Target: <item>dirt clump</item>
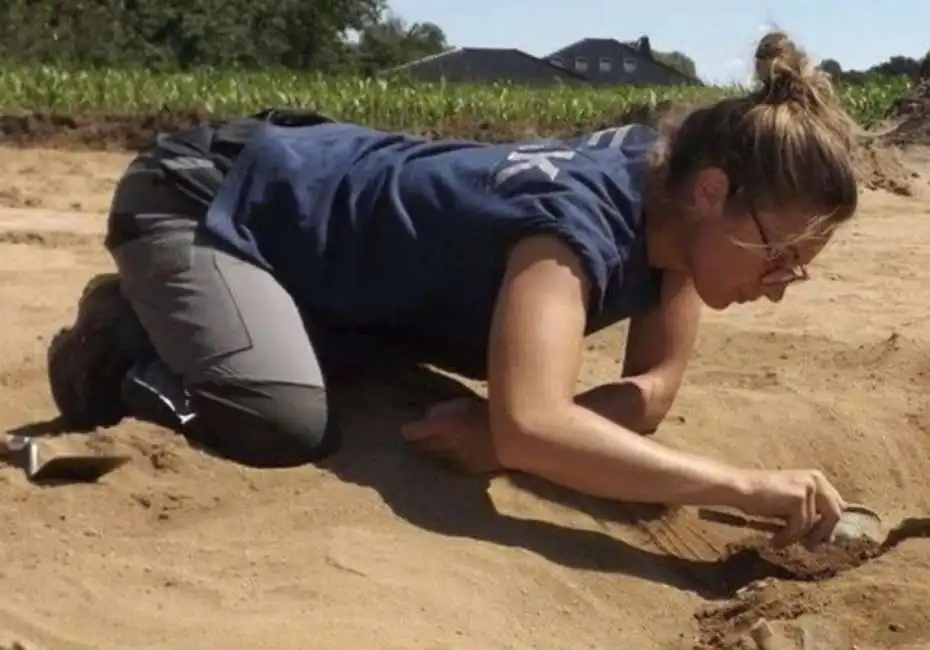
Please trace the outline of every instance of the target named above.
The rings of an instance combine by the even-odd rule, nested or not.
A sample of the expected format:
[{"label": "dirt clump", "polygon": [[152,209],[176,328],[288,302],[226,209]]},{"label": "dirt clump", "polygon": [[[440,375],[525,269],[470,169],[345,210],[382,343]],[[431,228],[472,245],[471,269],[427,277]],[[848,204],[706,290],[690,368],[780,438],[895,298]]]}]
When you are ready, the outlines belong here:
[{"label": "dirt clump", "polygon": [[757,650],[747,637],[753,625],[761,619],[773,621],[791,621],[818,609],[818,602],[808,594],[803,585],[795,583],[760,583],[731,600],[703,608],[695,614],[698,630],[693,646],[693,650]]},{"label": "dirt clump", "polygon": [[734,544],[727,547],[721,560],[721,575],[733,585],[738,587],[763,578],[773,578],[802,581],[819,581],[831,578],[844,571],[855,568],[885,552],[881,544],[866,539],[833,544],[826,544],[814,551],[810,551],[796,544],[783,549],[775,549],[767,538],[760,537]]},{"label": "dirt clump", "polygon": [[726,547],[718,565],[716,589],[734,594],[728,600],[699,610],[695,616],[699,629],[695,650],[733,650],[745,647],[745,637],[750,627],[759,619],[778,620],[793,620],[806,613],[816,610],[816,601],[806,589],[804,583],[814,583],[830,579],[844,572],[858,567],[883,554],[888,548],[871,540],[859,540],[838,544],[824,545],[815,551],[809,551],[797,545],[782,549],[774,549],[766,538],[753,538]]}]

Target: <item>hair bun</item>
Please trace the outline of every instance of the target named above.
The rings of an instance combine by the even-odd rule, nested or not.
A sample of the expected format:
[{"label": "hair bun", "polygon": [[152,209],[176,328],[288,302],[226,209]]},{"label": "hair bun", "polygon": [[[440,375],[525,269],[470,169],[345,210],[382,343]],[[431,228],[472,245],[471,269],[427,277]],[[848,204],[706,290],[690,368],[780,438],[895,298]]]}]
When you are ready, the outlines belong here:
[{"label": "hair bun", "polygon": [[817,74],[812,68],[805,52],[796,46],[786,33],[779,31],[767,33],[760,41],[755,54],[755,69],[756,77],[762,87],[761,91],[766,100],[771,103],[781,103],[789,101],[797,101],[808,105],[813,99],[816,103],[817,80],[813,77]]}]

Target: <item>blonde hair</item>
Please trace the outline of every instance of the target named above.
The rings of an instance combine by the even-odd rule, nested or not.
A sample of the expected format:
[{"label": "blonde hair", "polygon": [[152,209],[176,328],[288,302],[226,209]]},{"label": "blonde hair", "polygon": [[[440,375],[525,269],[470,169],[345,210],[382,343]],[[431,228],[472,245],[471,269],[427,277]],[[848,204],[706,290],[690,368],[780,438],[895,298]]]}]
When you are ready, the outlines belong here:
[{"label": "blonde hair", "polygon": [[682,119],[671,133],[664,154],[666,185],[671,191],[700,168],[715,167],[725,172],[730,182],[730,207],[737,211],[765,209],[775,212],[799,209],[812,212],[809,234],[825,234],[855,214],[859,191],[852,156],[858,126],[840,106],[829,76],[812,65],[807,55],[784,32],[776,31],[763,36],[757,47],[755,57],[756,89],[747,96],[727,99],[695,110]]}]

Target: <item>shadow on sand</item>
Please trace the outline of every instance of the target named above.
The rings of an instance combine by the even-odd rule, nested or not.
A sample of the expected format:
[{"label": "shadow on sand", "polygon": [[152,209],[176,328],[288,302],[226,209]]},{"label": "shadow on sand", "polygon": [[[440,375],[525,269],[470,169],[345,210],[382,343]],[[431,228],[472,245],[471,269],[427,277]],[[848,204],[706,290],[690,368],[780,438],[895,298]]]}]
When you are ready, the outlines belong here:
[{"label": "shadow on sand", "polygon": [[[476,539],[504,546],[522,548],[563,566],[608,573],[620,573],[670,585],[712,599],[730,597],[734,585],[721,573],[719,564],[672,556],[639,548],[604,532],[572,528],[545,521],[519,518],[498,512],[488,493],[490,478],[463,476],[408,448],[399,432],[402,425],[421,416],[429,406],[441,401],[475,394],[468,387],[452,378],[420,365],[392,362],[329,383],[334,414],[351,434],[344,437],[340,451],[319,465],[345,481],[374,489],[397,516],[412,524],[438,534]],[[617,503],[582,495],[525,475],[510,475],[513,484],[546,500],[587,513],[597,521],[631,525],[663,515],[662,508]],[[58,418],[25,424],[8,430],[7,434],[40,438],[72,433]],[[192,445],[214,456],[211,451],[190,440]]]},{"label": "shadow on sand", "polygon": [[[395,364],[331,383],[334,413],[352,433],[344,438],[341,451],[319,465],[345,481],[374,489],[393,512],[409,523],[438,534],[469,538],[526,550],[566,567],[609,573],[620,573],[672,586],[711,599],[729,598],[742,584],[724,560],[702,561],[641,549],[605,532],[578,529],[540,520],[518,518],[498,512],[488,493],[490,478],[462,476],[408,448],[399,432],[402,425],[422,415],[429,406],[451,398],[474,395],[465,385],[447,376],[419,365]],[[665,509],[634,504],[623,504],[579,494],[529,476],[513,475],[509,479],[519,488],[552,502],[586,513],[596,521],[633,525],[662,516]],[[53,419],[20,426],[6,433],[38,437],[67,433],[59,420]],[[893,546],[903,538],[927,536],[930,528],[922,519],[921,524],[899,527],[888,539]]]},{"label": "shadow on sand", "polygon": [[[604,532],[577,529],[539,520],[517,518],[498,512],[488,494],[489,478],[460,475],[408,448],[399,433],[400,426],[420,416],[429,406],[443,400],[475,394],[458,381],[419,365],[381,369],[355,381],[353,387],[334,386],[334,408],[355,435],[345,438],[341,452],[321,465],[343,480],[374,489],[397,516],[421,528],[443,535],[471,538],[500,545],[525,549],[563,566],[610,573],[620,573],[662,583],[712,599],[729,597],[733,585],[719,575],[719,563],[680,558],[638,548]],[[514,484],[546,500],[585,512],[599,521],[632,524],[661,516],[665,509],[638,505],[624,505],[575,493],[534,477],[519,475],[510,477]]]}]

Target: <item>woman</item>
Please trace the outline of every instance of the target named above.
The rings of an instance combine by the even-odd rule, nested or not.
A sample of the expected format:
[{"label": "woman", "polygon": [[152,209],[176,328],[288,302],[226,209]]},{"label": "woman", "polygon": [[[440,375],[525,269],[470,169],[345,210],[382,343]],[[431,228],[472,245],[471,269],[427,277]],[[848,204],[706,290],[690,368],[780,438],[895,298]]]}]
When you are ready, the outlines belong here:
[{"label": "woman", "polygon": [[[493,145],[428,140],[332,122],[307,126],[263,124],[225,166],[222,147],[169,139],[134,162],[118,187],[111,212],[107,242],[118,267],[119,283],[97,283],[86,290],[75,327],[60,334],[49,355],[54,395],[66,420],[93,425],[89,402],[118,403],[109,420],[142,413],[123,384],[123,401],[114,400],[115,386],[97,374],[114,360],[121,372],[142,357],[125,343],[115,353],[112,335],[123,294],[153,346],[159,364],[178,377],[190,398],[198,434],[213,449],[254,466],[289,465],[320,459],[337,449],[338,432],[328,415],[322,366],[354,363],[388,350],[488,381],[488,402],[461,400],[439,405],[404,431],[410,442],[476,473],[504,469],[528,472],[585,493],[625,501],[732,506],[752,514],[785,518],[786,524],[775,543],[827,540],[845,503],[819,471],[750,471],[666,449],[647,438],[670,409],[694,342],[701,303],[715,309],[762,298],[780,302],[789,285],[807,278],[806,266],[857,207],[857,186],[850,159],[853,123],[837,105],[829,81],[783,33],[763,38],[757,50],[758,92],[692,111],[666,139],[643,125],[610,130],[580,140],[528,145]],[[585,335],[626,318],[631,318],[623,380],[574,397]],[[128,377],[146,387],[157,380],[137,369]]]}]

